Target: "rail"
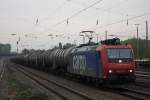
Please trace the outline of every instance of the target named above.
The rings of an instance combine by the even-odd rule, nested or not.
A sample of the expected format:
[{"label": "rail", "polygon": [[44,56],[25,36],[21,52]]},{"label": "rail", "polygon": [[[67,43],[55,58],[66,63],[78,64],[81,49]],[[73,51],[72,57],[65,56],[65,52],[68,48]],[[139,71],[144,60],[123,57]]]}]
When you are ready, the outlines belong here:
[{"label": "rail", "polygon": [[[64,89],[62,90],[67,90],[68,91],[72,94],[79,96],[82,98],[84,98],[86,100],[94,100],[94,99],[87,95],[81,92],[65,86],[61,84],[54,82],[56,81],[45,79],[45,78],[38,75],[30,71],[25,69],[26,68],[21,67],[17,68],[19,67],[14,67],[19,71],[23,73],[23,74],[36,82],[42,86],[48,89],[60,97],[66,100],[70,100],[70,98],[69,98],[58,91],[54,89],[51,89],[53,88],[46,85],[44,84],[47,83],[48,84],[49,83],[54,85],[58,87]],[[43,80],[41,81],[38,80]]]}]

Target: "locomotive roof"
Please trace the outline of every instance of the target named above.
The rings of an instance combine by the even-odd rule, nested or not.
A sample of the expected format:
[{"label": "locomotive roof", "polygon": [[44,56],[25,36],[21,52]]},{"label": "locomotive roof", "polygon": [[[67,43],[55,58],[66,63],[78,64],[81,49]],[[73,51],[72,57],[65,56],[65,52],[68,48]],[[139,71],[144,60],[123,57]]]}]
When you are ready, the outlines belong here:
[{"label": "locomotive roof", "polygon": [[92,46],[86,45],[88,46],[83,46],[75,48],[72,52],[77,51],[75,52],[86,51],[95,51],[98,45],[90,45]]}]

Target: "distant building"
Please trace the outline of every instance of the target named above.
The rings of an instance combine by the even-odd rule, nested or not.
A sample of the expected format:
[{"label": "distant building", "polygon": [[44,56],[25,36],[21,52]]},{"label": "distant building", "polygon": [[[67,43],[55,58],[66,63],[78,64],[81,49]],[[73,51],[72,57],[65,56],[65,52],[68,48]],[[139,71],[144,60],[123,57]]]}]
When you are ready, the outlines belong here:
[{"label": "distant building", "polygon": [[0,55],[3,55],[1,56],[6,55],[10,55],[11,51],[11,45],[9,44],[0,44]]}]

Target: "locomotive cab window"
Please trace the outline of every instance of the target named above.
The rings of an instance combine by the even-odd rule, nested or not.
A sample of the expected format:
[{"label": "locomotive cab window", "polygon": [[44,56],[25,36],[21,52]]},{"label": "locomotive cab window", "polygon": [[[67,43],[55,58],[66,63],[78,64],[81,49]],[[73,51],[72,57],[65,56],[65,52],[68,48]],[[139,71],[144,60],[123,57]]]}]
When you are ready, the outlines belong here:
[{"label": "locomotive cab window", "polygon": [[107,57],[109,62],[115,62],[115,60],[122,59],[120,60],[124,60],[124,62],[126,62],[131,61],[132,57],[132,53],[131,49],[121,48],[116,48],[118,49],[114,48],[110,48],[108,49],[107,50]]}]

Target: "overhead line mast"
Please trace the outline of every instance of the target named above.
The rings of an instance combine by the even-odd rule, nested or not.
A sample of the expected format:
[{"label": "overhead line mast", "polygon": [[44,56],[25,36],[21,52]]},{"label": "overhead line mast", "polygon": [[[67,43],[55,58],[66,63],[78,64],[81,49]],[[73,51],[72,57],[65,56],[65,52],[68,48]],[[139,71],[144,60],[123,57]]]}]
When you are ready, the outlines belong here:
[{"label": "overhead line mast", "polygon": [[146,21],[146,44],[148,48],[148,21]]}]

